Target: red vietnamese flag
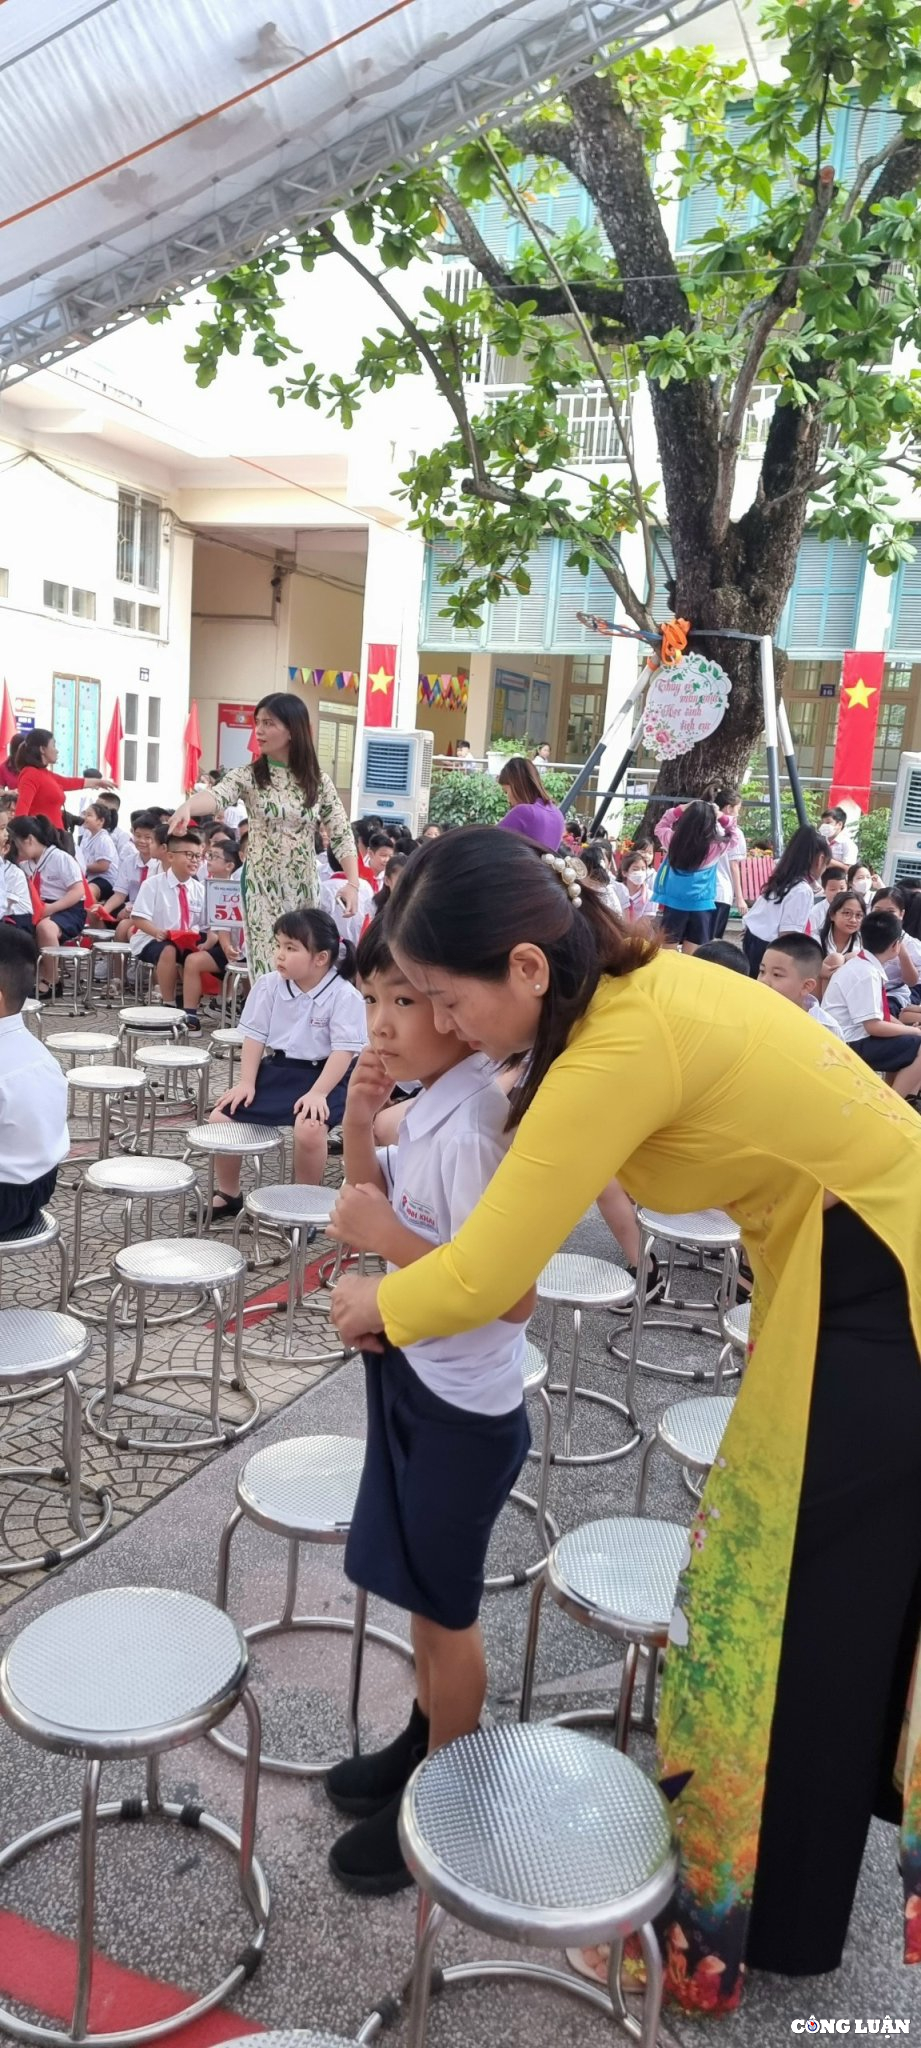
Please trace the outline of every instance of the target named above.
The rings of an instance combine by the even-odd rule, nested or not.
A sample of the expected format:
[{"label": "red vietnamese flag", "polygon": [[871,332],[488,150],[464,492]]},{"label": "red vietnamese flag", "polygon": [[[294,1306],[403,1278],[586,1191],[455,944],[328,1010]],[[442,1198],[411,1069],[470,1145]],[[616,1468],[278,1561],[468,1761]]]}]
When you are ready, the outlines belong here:
[{"label": "red vietnamese flag", "polygon": [[198,779],[202,749],[197,701],[192,701],[183,734],[184,761],[183,772],[183,789],[187,795],[193,790]]},{"label": "red vietnamese flag", "polygon": [[867,812],[872,781],[873,753],[878,719],[885,655],[879,650],[866,653],[848,651],[843,658],[841,693],[830,796],[829,803],[838,804],[848,797]]},{"label": "red vietnamese flag", "polygon": [[121,744],[124,736],[119,702],[116,698],[102,756],[103,762],[108,769],[110,778],[117,789],[121,780]]},{"label": "red vietnamese flag", "polygon": [[393,723],[397,651],[396,644],[370,643],[368,648],[367,681],[364,721],[366,727],[390,727]]},{"label": "red vietnamese flag", "polygon": [[18,730],[16,718],[11,701],[7,682],[4,679],[2,698],[2,710],[0,710],[0,755],[5,760],[8,756],[11,743]]}]

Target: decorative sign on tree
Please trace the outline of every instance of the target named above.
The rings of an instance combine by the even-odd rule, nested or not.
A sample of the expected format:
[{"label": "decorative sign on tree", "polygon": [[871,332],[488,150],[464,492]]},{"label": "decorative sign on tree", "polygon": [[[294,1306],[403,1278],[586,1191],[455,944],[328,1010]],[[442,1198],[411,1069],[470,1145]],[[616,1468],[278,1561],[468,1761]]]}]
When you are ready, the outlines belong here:
[{"label": "decorative sign on tree", "polygon": [[676,759],[710,736],[720,724],[726,711],[731,685],[730,678],[718,664],[692,652],[675,663],[657,668],[648,691],[644,714],[644,743],[659,761]]}]

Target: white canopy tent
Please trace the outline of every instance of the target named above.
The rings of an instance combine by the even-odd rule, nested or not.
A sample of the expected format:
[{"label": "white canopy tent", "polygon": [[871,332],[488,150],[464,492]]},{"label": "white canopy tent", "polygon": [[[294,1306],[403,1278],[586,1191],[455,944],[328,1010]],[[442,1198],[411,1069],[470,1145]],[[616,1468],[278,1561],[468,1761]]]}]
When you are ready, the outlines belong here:
[{"label": "white canopy tent", "polygon": [[156,301],[251,255],[296,221],[319,221],[351,197],[373,189],[389,171],[551,78],[561,85],[584,72],[594,50],[615,41],[628,49],[674,31],[718,4],[718,0],[276,0],[277,21],[264,19],[265,0],[40,0],[5,0],[0,10],[0,380],[24,377],[150,309]]}]

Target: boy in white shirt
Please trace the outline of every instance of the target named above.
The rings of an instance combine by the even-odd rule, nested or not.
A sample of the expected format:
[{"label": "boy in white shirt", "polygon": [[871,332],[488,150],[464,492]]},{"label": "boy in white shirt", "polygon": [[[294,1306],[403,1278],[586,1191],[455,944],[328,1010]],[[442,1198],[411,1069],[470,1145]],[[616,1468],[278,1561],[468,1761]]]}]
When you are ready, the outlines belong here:
[{"label": "boy in white shirt", "polygon": [[54,1191],[58,1166],[69,1150],[66,1078],[54,1057],[25,1026],[21,1012],[34,983],[37,950],[34,938],[10,925],[0,924],[0,1239],[29,1229]]},{"label": "boy in white shirt", "polygon": [[857,843],[847,830],[848,822],[847,812],[841,807],[832,807],[823,814],[818,829],[822,836],[827,840],[832,861],[843,863],[847,868],[858,860]]},{"label": "boy in white shirt", "polygon": [[[412,1882],[400,1850],[397,1821],[404,1786],[426,1751],[478,1728],[487,1676],[478,1619],[489,1536],[521,1468],[531,1440],[522,1396],[526,1322],[534,1290],[504,1318],[475,1331],[366,1357],[368,1434],[363,1472],[346,1550],[346,1571],[356,1584],[411,1612],[417,1692],[408,1728],[383,1751],[339,1764],[326,1776],[326,1789],[338,1810],[360,1819],[330,1851],[330,1868],[344,1886],[366,1895],[391,1893]],[[448,1240],[472,1210],[506,1151],[507,1101],[486,1058],[436,1029],[431,1003],[405,980],[388,950],[385,918],[373,918],[359,949],[359,975],[367,1006],[370,1045],[357,1064],[342,1122],[347,1183],[336,1204],[331,1235],[401,1267]],[[372,1127],[394,1084],[419,1078],[423,1086],[405,1113],[395,1147],[377,1151]]]},{"label": "boy in white shirt", "polygon": [[818,940],[804,933],[794,932],[780,935],[768,945],[759,968],[758,980],[805,1011],[812,1019],[842,1041],[845,1035],[840,1026],[821,1005],[817,998],[823,960],[822,947]]},{"label": "boy in white shirt", "polygon": [[[204,920],[205,902],[203,886],[195,879],[201,856],[201,835],[190,830],[167,837],[160,871],[142,883],[130,914],[130,944],[133,957],[155,964],[159,992],[163,1003],[172,1005],[175,999],[177,970],[182,953],[196,945]],[[187,947],[181,935],[189,934]]]},{"label": "boy in white shirt", "polygon": [[890,1078],[895,1091],[905,1099],[921,1091],[921,1026],[903,1023],[890,1018],[884,966],[897,955],[902,935],[900,920],[893,912],[871,911],[862,924],[860,950],[848,955],[828,986],[824,1009],[840,1027],[846,1042],[876,1071]]}]

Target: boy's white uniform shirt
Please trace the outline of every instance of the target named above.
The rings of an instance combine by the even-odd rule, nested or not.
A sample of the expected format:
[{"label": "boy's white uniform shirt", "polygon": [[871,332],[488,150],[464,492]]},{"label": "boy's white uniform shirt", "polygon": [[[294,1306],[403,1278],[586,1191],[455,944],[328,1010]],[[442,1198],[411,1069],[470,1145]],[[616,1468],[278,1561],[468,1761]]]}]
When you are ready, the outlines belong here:
[{"label": "boy's white uniform shirt", "polygon": [[[195,878],[180,885],[171,869],[161,869],[156,875],[150,875],[140,887],[133,906],[133,915],[143,917],[157,929],[166,931],[183,929],[200,930],[204,922],[205,906],[204,889]],[[136,958],[150,941],[150,933],[132,929],[129,940],[132,953]],[[187,914],[184,918],[179,893],[180,886],[186,891]]]},{"label": "boy's white uniform shirt", "polygon": [[115,882],[115,892],[126,896],[129,904],[134,904],[140,887],[150,877],[162,871],[160,861],[152,860],[143,863],[135,845],[131,842],[121,856]]},{"label": "boy's white uniform shirt", "polygon": [[[473,1210],[507,1151],[512,1136],[504,1130],[510,1105],[494,1076],[494,1065],[479,1052],[460,1062],[413,1099],[403,1119],[396,1144],[376,1153],[397,1220],[435,1247],[449,1242]],[[498,1319],[477,1329],[406,1346],[404,1355],[418,1376],[435,1395],[460,1408],[487,1415],[502,1415],[521,1405],[526,1339],[525,1324]]]},{"label": "boy's white uniform shirt", "polygon": [[70,1144],[67,1120],[67,1080],[58,1062],[25,1026],[21,1013],[0,1018],[0,1184],[26,1186],[48,1173],[68,1155]]},{"label": "boy's white uniform shirt", "polygon": [[839,1024],[832,1018],[818,1001],[814,998],[807,998],[803,1005],[805,1012],[816,1022],[843,1042],[844,1034]]},{"label": "boy's white uniform shirt", "polygon": [[321,885],[320,906],[334,921],[341,938],[357,946],[367,919],[371,912],[375,892],[369,883],[362,879],[358,881],[356,913],[350,917],[345,915],[338,893],[348,885],[343,878],[332,878]]},{"label": "boy's white uniform shirt", "polygon": [[283,1051],[289,1059],[309,1062],[324,1061],[335,1051],[358,1053],[367,1044],[367,1021],[365,1001],[354,985],[332,970],[316,988],[304,992],[275,969],[257,978],[246,1000],[239,1025],[246,1036],[257,1040],[273,1051]]},{"label": "boy's white uniform shirt", "polygon": [[32,918],[32,903],[25,874],[18,865],[0,858],[0,919],[24,915]]},{"label": "boy's white uniform shirt", "polygon": [[829,1017],[838,1025],[847,1044],[854,1044],[867,1036],[864,1026],[866,1020],[884,1021],[883,993],[885,986],[885,972],[876,958],[862,953],[850,954],[832,977],[825,994],[824,1007]]}]

